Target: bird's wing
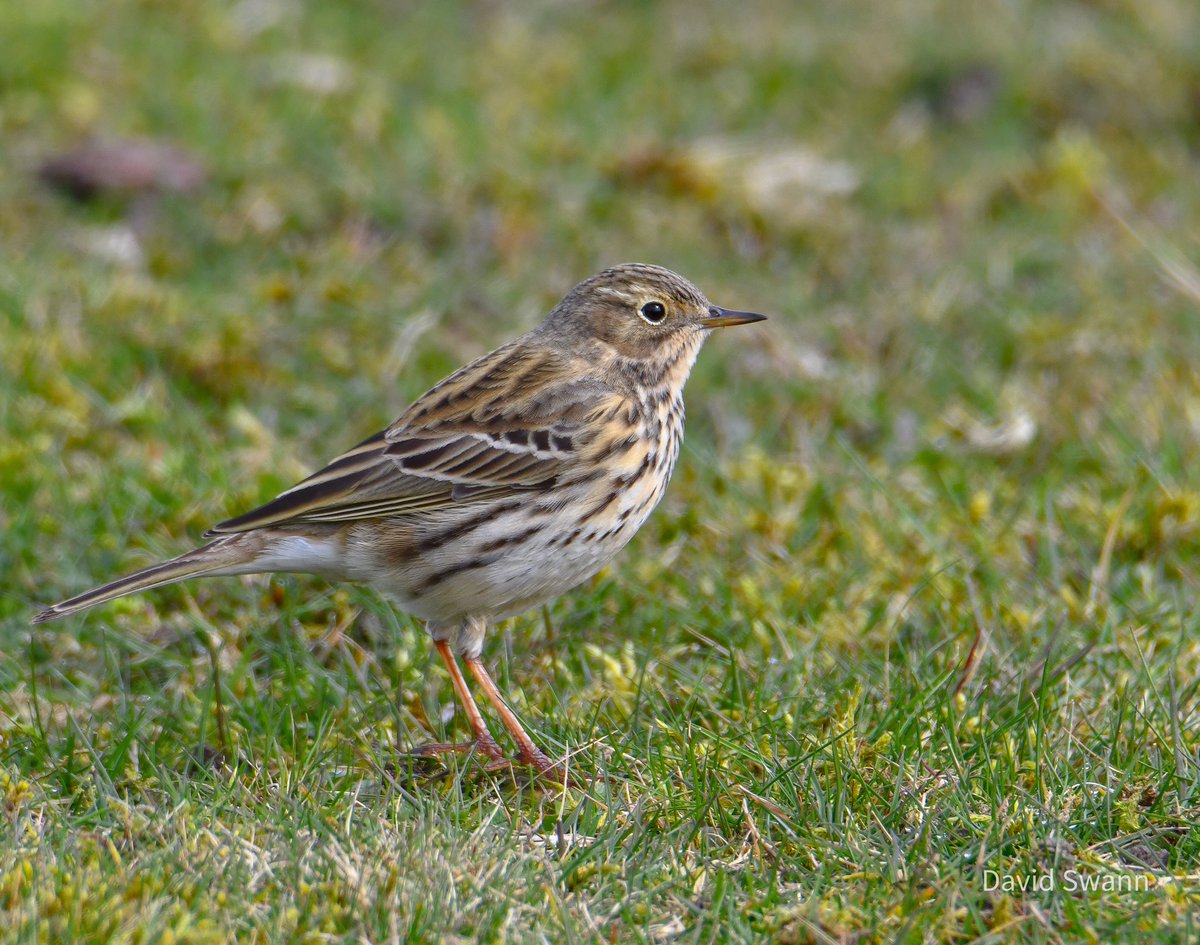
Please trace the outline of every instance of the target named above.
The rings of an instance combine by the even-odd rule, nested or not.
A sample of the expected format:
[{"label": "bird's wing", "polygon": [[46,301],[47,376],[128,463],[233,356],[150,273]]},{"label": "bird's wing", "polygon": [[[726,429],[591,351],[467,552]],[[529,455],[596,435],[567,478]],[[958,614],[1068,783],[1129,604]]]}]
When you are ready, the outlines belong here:
[{"label": "bird's wing", "polygon": [[459,370],[420,398],[388,428],[351,449],[308,478],[261,507],[213,527],[210,536],[285,524],[352,521],[432,511],[461,503],[502,497],[521,491],[547,489],[575,465],[597,429],[597,421],[620,410],[624,399],[605,387],[579,365],[545,350],[526,350],[510,344]]}]

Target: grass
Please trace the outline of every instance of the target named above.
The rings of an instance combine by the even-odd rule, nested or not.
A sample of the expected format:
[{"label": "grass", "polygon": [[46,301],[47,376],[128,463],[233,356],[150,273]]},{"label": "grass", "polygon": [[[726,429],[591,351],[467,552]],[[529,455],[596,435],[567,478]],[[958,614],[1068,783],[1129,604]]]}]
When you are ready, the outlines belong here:
[{"label": "grass", "polygon": [[[488,4],[46,3],[0,9],[0,32],[22,38],[0,57],[0,320],[0,574],[0,940],[11,942],[1182,941],[1200,938],[1198,641],[1200,269],[1200,10],[1190,3],[794,4]],[[462,735],[450,688],[418,625],[368,592],[303,578],[226,580],[165,589],[34,631],[35,608],[195,543],[204,527],[267,498],[385,422],[446,371],[527,327],[580,277],[626,259],[662,262],[692,277],[720,304],[772,313],[772,321],[710,342],[690,383],[688,443],[666,501],[627,551],[591,583],[495,632],[487,656],[542,745],[600,781],[564,795],[457,760],[450,769],[407,765],[405,748]],[[161,199],[136,230],[142,257],[121,264],[103,250],[134,213],[119,198],[81,207],[37,184],[36,162],[90,134],[148,135],[177,141],[209,165],[201,192]],[[227,752],[218,757],[217,696],[227,717]]]}]

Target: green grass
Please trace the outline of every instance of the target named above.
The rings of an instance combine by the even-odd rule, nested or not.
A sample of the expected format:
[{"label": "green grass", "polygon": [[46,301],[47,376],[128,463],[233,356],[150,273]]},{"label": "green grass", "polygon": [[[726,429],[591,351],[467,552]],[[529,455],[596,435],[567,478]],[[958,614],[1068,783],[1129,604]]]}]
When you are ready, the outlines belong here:
[{"label": "green grass", "polygon": [[[1184,0],[1136,3],[876,4],[478,4],[46,3],[0,7],[0,127],[0,807],[0,940],[156,943],[384,941],[1169,942],[1200,938],[1200,614],[1196,602],[1200,540],[1200,7]],[[36,608],[196,542],[205,527],[263,500],[385,423],[443,373],[529,326],[580,277],[626,259],[663,263],[695,279],[719,304],[771,313],[771,322],[715,338],[690,381],[688,442],[666,501],[626,552],[594,581],[493,633],[486,656],[541,745],[598,781],[566,795],[457,761],[411,767],[405,749],[463,735],[449,685],[418,625],[368,592],[303,578],[218,580],[157,591],[34,630]],[[80,207],[35,182],[37,161],[91,133],[170,138],[204,158],[211,178],[199,194],[162,199],[144,226],[142,266],[121,266],[84,248],[132,212],[118,200]],[[345,85],[320,94],[286,80],[295,52],[337,57]],[[1058,879],[1052,890],[987,889],[989,873]],[[228,752],[218,758],[217,692],[227,715]],[[762,196],[766,176],[783,165],[787,184]],[[800,174],[794,148],[827,163]],[[1123,888],[1073,890],[1070,876]]]}]

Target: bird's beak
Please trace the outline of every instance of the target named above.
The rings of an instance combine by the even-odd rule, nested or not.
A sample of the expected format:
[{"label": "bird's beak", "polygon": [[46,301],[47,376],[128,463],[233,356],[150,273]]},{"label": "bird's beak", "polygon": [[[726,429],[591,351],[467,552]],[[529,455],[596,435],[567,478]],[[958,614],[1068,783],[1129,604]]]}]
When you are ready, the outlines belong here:
[{"label": "bird's beak", "polygon": [[766,320],[766,316],[754,313],[728,310],[713,306],[708,317],[700,318],[700,323],[704,328],[709,329],[747,324]]}]

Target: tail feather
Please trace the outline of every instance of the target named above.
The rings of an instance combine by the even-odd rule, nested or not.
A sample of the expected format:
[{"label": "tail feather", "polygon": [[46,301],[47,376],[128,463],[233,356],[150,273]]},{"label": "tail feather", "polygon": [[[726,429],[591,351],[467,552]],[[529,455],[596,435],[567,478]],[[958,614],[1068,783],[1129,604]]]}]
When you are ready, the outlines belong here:
[{"label": "tail feather", "polygon": [[248,566],[254,556],[241,546],[241,535],[222,538],[172,559],[146,568],[92,589],[41,611],[33,619],[33,623],[39,624],[78,612],[104,602],[134,593],[175,583],[195,576],[243,573],[256,569]]}]

